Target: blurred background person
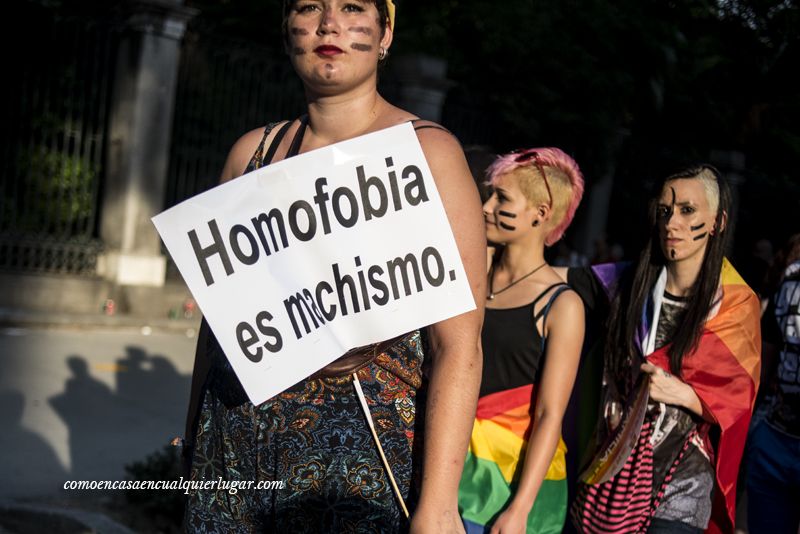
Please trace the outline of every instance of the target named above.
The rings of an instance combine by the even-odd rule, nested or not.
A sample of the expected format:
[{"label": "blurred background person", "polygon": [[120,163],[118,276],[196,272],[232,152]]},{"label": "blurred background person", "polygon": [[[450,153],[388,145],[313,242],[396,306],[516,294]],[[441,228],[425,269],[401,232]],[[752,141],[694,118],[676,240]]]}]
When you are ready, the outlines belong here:
[{"label": "blurred background person", "polygon": [[763,344],[762,391],[758,421],[754,422],[748,442],[747,485],[747,507],[748,529],[751,534],[797,534],[800,529],[800,432],[800,310],[800,234],[794,234],[776,257],[775,267],[781,271],[781,280],[762,319]]}]

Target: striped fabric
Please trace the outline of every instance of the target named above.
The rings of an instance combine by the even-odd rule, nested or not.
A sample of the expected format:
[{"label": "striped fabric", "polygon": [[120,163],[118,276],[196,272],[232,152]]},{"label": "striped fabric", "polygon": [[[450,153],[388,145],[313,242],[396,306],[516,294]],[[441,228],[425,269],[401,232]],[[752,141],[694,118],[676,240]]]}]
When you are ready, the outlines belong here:
[{"label": "striped fabric", "polygon": [[652,422],[648,420],[641,427],[638,440],[621,470],[611,479],[599,484],[587,484],[579,486],[579,492],[572,510],[573,517],[581,532],[595,534],[632,534],[646,532],[652,519],[652,513],[658,506],[673,475],[690,444],[697,434],[696,429],[688,435],[680,452],[669,468],[664,479],[654,495],[654,462],[653,447],[650,441],[653,432]]},{"label": "striped fabric", "polygon": [[[715,422],[720,437],[712,443],[708,437],[709,423],[701,425],[700,432],[708,449],[715,451],[716,465],[716,483],[711,521],[706,533],[732,533],[734,529],[736,486],[738,472],[757,389],[760,370],[760,306],[756,296],[728,261],[724,260],[721,272],[719,300],[707,318],[697,350],[684,357],[681,378],[693,387],[701,401],[705,412],[704,418]],[[593,266],[594,273],[611,295],[621,272],[620,265]],[[646,356],[649,362],[665,370],[669,370],[668,344]],[[641,330],[646,332],[650,326],[643,323]]]},{"label": "striped fabric", "polygon": [[623,467],[612,479],[597,485],[588,484],[579,486],[581,494],[575,501],[583,505],[574,509],[575,519],[581,526],[580,531],[588,533],[634,533],[644,531],[650,518],[650,510],[652,506],[653,466],[653,449],[649,442],[652,431],[652,424],[648,421],[641,428],[637,442]]},{"label": "striped fabric", "polygon": [[[522,467],[532,424],[531,415],[535,401],[534,385],[528,385],[487,395],[479,399],[478,406],[465,465],[459,488],[459,509],[468,534],[488,532],[494,519],[503,511],[511,499]],[[527,533],[561,533],[566,515],[567,499],[565,446],[563,440],[559,440],[559,444],[528,518]]]}]

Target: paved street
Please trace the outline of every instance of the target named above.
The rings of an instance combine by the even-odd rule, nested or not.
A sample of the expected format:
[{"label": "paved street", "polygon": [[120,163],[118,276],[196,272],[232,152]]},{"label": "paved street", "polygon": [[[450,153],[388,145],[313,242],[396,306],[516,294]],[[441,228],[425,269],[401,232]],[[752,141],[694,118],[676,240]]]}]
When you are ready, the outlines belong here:
[{"label": "paved street", "polygon": [[65,480],[116,480],[124,478],[124,465],[142,458],[166,445],[172,437],[182,434],[196,339],[192,330],[152,331],[147,328],[98,327],[45,329],[5,327],[0,332],[0,498],[51,497],[62,494]]}]

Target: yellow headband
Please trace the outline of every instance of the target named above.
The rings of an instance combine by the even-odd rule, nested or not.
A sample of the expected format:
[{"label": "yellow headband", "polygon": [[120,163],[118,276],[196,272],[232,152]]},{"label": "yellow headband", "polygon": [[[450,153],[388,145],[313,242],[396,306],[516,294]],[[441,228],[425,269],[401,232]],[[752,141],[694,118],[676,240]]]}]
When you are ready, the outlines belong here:
[{"label": "yellow headband", "polygon": [[387,10],[389,18],[389,24],[390,28],[394,31],[395,27],[395,6],[393,0],[386,0]]}]

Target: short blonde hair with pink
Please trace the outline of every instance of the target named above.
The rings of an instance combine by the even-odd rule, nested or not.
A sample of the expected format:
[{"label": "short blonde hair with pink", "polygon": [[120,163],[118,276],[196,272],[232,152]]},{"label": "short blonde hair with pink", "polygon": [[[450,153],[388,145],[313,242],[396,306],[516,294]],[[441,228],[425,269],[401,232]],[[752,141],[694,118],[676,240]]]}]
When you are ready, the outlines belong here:
[{"label": "short blonde hair with pink", "polygon": [[549,231],[545,238],[545,246],[551,246],[561,238],[573,219],[584,192],[584,181],[582,173],[574,159],[556,147],[544,147],[511,152],[497,157],[487,170],[487,184],[493,186],[500,175],[509,175],[517,178],[520,188],[531,206],[549,202],[551,210],[551,216],[545,226]]}]

